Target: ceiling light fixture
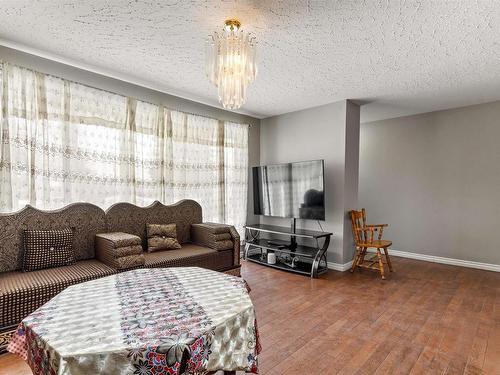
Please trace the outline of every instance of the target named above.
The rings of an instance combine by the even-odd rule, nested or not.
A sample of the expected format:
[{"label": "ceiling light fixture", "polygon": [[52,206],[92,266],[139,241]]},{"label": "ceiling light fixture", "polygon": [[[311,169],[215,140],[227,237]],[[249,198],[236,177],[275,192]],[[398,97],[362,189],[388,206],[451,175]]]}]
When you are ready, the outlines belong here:
[{"label": "ceiling light fixture", "polygon": [[257,74],[257,69],[255,57],[256,39],[252,34],[246,33],[240,29],[241,23],[236,19],[229,19],[225,21],[225,26],[221,32],[214,32],[207,41],[207,75],[209,79],[218,89],[219,102],[227,109],[236,109],[241,107],[246,101],[246,94],[248,85],[253,82]]}]

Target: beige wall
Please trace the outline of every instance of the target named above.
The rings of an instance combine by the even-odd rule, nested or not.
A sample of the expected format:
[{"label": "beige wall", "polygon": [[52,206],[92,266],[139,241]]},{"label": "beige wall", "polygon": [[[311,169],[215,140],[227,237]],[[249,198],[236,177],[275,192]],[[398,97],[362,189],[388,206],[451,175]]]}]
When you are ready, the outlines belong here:
[{"label": "beige wall", "polygon": [[[359,123],[359,106],[346,100],[318,107],[272,117],[262,120],[260,139],[260,161],[262,165],[268,164],[321,159],[325,159],[325,190],[326,220],[322,224],[324,229],[333,232],[334,236],[328,252],[328,260],[337,263],[347,263],[352,257],[352,246],[351,235],[345,237],[345,228],[350,225],[347,219],[346,210],[357,203],[358,161]],[[290,219],[261,217],[261,222],[271,224],[286,226],[290,226]],[[319,225],[316,221],[308,220],[297,220],[297,227],[319,230]]]},{"label": "beige wall", "polygon": [[[63,78],[127,96],[133,97],[156,104],[160,104],[168,108],[224,120],[250,124],[249,143],[249,165],[255,165],[259,164],[260,151],[259,147],[260,137],[260,120],[252,117],[229,112],[219,108],[213,107],[167,94],[94,73],[56,62],[9,48],[0,46],[0,59],[4,61]],[[249,190],[248,222],[256,222],[253,213],[252,192]]]},{"label": "beige wall", "polygon": [[398,250],[437,256],[495,264],[500,264],[500,252],[496,237],[500,227],[500,102],[486,104],[362,124],[360,142],[359,205],[368,209],[368,221],[374,223],[390,223],[386,237],[394,241],[393,248]]}]

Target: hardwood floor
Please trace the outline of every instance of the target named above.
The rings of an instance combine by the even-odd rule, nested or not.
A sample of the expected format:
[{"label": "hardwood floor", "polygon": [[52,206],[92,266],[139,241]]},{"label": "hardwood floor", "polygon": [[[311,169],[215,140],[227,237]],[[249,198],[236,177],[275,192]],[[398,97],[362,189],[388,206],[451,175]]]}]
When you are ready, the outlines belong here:
[{"label": "hardwood floor", "polygon": [[[368,271],[358,271],[354,274],[331,271],[320,279],[312,280],[306,277],[272,269],[244,261],[242,274],[252,288],[251,295],[257,310],[259,329],[263,351],[260,357],[260,375],[375,374],[500,374],[500,273],[477,270],[392,257],[395,273],[388,275],[388,280],[382,281],[378,274]],[[27,375],[31,372],[23,361],[12,355],[0,355],[0,374]]]}]

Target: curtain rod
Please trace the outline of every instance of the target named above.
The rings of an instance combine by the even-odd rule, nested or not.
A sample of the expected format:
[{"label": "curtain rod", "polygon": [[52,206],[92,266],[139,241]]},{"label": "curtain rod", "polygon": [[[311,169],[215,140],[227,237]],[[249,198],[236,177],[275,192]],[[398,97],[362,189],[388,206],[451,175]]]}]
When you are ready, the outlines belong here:
[{"label": "curtain rod", "polygon": [[[110,90],[97,87],[84,83],[65,78],[49,73],[45,73],[23,66],[15,64],[10,63],[6,61],[0,59],[0,64],[6,64],[30,71],[31,72],[36,74],[37,73],[72,83],[84,86],[93,89],[98,90],[115,95],[121,96],[128,99],[133,99],[141,102],[160,107],[160,106],[168,110],[173,111],[178,111],[190,115],[197,116],[214,120],[220,121],[224,121],[217,118],[182,110],[169,107],[162,104],[152,102],[134,97],[121,94]],[[128,84],[140,87],[144,89],[149,90],[160,93],[160,94],[172,96],[178,98],[174,95],[172,95],[155,90],[146,88],[139,85],[137,85],[105,76],[103,76],[109,79],[113,79]],[[227,120],[241,125],[245,125],[251,128],[252,124],[236,122],[231,120]],[[211,107],[217,110],[226,111],[215,107]],[[188,100],[188,99],[179,98],[179,99]],[[89,72],[93,74],[98,74],[96,73]],[[205,104],[197,103],[203,105]]]}]

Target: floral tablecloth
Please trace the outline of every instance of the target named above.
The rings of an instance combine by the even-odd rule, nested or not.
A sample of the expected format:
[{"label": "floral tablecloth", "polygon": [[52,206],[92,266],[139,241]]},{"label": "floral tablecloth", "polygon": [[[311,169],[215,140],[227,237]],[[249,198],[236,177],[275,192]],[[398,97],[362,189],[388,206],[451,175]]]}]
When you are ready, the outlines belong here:
[{"label": "floral tablecloth", "polygon": [[177,374],[203,374],[219,370],[240,370],[257,373],[257,356],[260,351],[254,307],[249,297],[245,282],[240,278],[196,267],[134,270],[69,287],[22,321],[8,347],[9,351],[20,355],[27,361],[34,374],[130,374],[134,375]]}]

